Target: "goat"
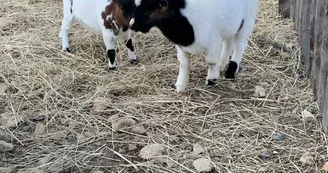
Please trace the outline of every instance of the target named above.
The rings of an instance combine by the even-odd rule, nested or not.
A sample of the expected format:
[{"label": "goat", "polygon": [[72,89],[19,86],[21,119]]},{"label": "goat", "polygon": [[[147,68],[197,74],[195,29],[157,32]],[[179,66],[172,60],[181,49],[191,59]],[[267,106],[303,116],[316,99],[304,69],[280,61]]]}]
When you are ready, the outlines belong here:
[{"label": "goat", "polygon": [[[115,70],[117,65],[116,60],[115,44],[113,43],[118,39],[125,39],[125,44],[128,49],[128,58],[131,64],[135,64],[139,63],[137,56],[135,54],[133,44],[131,38],[131,31],[129,25],[130,15],[127,13],[124,14],[118,4],[118,0],[63,0],[63,17],[60,31],[59,36],[62,40],[62,52],[70,52],[69,40],[68,35],[68,31],[72,25],[74,20],[79,22],[83,26],[90,29],[94,32],[98,34],[102,34],[103,40],[105,44],[109,67],[108,66],[109,71]],[[129,9],[129,6],[125,6],[124,9]]]},{"label": "goat", "polygon": [[[246,50],[248,37],[251,35],[255,26],[255,21],[259,6],[259,0],[119,0],[119,4],[125,4],[122,9],[124,11],[130,11],[133,15],[130,21],[130,29],[137,32],[148,33],[152,27],[156,27],[160,29],[164,36],[176,45],[178,59],[180,64],[178,77],[175,86],[176,92],[181,92],[185,90],[189,81],[190,54],[205,53],[205,60],[208,67],[208,72],[205,84],[209,86],[217,84],[217,79],[220,75],[220,71],[223,71],[228,63],[228,66],[225,74],[225,78],[231,79],[235,78],[235,75],[239,68],[243,53]],[[135,8],[132,10],[123,8],[129,4],[134,4]],[[228,58],[232,55],[230,63]]]}]

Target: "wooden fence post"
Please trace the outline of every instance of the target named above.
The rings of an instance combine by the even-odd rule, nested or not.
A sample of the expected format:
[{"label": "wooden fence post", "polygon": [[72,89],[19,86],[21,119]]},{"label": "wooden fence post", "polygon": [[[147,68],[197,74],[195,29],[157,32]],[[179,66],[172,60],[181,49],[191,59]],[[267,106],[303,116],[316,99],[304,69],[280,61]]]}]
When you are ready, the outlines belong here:
[{"label": "wooden fence post", "polygon": [[303,10],[301,15],[302,20],[300,32],[300,37],[301,55],[301,60],[302,68],[303,66],[306,70],[307,71],[306,76],[309,76],[311,71],[310,70],[310,29],[311,25],[310,24],[311,6],[312,1],[306,0],[302,0],[302,6]]},{"label": "wooden fence post", "polygon": [[319,99],[319,107],[321,108],[320,112],[322,116],[323,120],[323,124],[325,133],[327,134],[328,132],[328,82],[327,84],[328,76],[328,2],[327,0],[323,0],[324,2],[323,9],[324,7],[324,17],[323,30],[324,32],[322,38],[321,60],[320,74],[319,81],[320,82],[319,87],[319,94],[320,92]]},{"label": "wooden fence post", "polygon": [[294,22],[295,20],[295,2],[296,4],[295,0],[291,0],[290,5],[290,20],[291,18]]},{"label": "wooden fence post", "polygon": [[289,18],[290,16],[290,12],[291,0],[279,0],[279,5],[278,10],[280,15],[281,14],[283,18]]},{"label": "wooden fence post", "polygon": [[[326,0],[317,0],[316,6],[316,10],[315,17],[316,18],[314,34],[314,57],[313,62],[312,81],[312,86],[314,95],[314,99],[319,101],[320,103],[320,97],[319,99],[320,92],[319,94],[320,89],[318,88],[320,87],[319,85],[321,62],[321,55],[322,43],[323,31],[323,27],[325,16],[324,1]],[[322,110],[322,108],[319,109]]]}]

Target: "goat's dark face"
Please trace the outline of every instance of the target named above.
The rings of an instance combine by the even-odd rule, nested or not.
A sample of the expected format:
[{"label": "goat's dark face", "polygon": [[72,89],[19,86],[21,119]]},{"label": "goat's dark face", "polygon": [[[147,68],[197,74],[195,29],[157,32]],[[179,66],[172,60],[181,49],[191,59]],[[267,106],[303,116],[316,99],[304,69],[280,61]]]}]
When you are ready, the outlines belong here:
[{"label": "goat's dark face", "polygon": [[[137,32],[139,31],[143,33],[147,33],[153,27],[162,19],[165,18],[168,10],[168,1],[166,0],[120,0],[121,7],[123,12],[125,11],[129,11],[130,12],[125,12],[128,13],[132,13],[132,19],[131,18],[130,25],[131,29]],[[134,9],[133,12],[130,11],[132,8],[126,8],[128,7],[132,7],[133,5]]]}]

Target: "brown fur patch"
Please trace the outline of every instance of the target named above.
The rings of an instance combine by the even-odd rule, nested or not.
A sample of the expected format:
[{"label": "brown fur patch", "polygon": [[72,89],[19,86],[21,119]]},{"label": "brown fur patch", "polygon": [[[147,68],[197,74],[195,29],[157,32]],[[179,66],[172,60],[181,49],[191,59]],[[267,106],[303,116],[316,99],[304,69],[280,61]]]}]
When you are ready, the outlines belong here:
[{"label": "brown fur patch", "polygon": [[[105,28],[110,29],[112,29],[116,35],[118,31],[122,28],[124,28],[121,30],[125,31],[129,28],[129,24],[128,20],[124,17],[122,12],[118,5],[114,2],[113,1],[110,5],[106,6],[104,11],[101,14],[102,17],[104,21],[104,24]],[[107,21],[106,19],[108,15],[112,15],[112,18],[109,18]],[[116,22],[116,27],[115,25]]]}]

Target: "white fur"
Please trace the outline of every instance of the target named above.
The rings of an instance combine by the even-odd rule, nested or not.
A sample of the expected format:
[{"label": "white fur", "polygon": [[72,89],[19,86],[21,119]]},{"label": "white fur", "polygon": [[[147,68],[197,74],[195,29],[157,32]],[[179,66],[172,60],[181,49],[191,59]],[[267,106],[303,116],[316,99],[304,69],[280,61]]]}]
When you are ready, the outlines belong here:
[{"label": "white fur", "polygon": [[[114,41],[117,39],[123,39],[126,41],[131,38],[131,30],[129,29],[124,33],[121,29],[118,35],[115,35],[111,29],[106,29],[104,25],[104,21],[101,15],[102,13],[109,4],[114,3],[110,0],[73,0],[72,14],[70,10],[71,8],[71,0],[63,0],[63,18],[62,22],[61,29],[59,36],[62,40],[62,50],[65,51],[69,46],[68,32],[74,19],[87,28],[91,29],[94,32],[98,34],[102,34],[105,45],[107,50],[115,49]],[[134,52],[128,49],[129,60],[135,60],[136,56]],[[116,67],[116,61],[112,64],[108,60],[110,68]],[[112,19],[113,14],[109,14],[106,18],[106,20]],[[116,26],[115,20],[114,25]]]},{"label": "white fur", "polygon": [[140,6],[142,0],[136,0],[134,1],[136,6]]},{"label": "white fur", "polygon": [[[252,33],[255,24],[255,20],[259,6],[259,0],[186,0],[186,7],[180,11],[188,20],[193,27],[195,35],[195,41],[192,45],[185,47],[177,45],[178,57],[180,64],[179,73],[176,84],[176,91],[181,92],[185,90],[189,79],[189,58],[186,54],[193,53],[205,53],[206,57],[206,62],[209,67],[208,72],[207,79],[218,79],[220,71],[223,71],[229,60],[230,56],[233,50],[232,60],[238,64],[238,68],[244,52],[247,46],[247,39]],[[237,32],[241,24],[242,19],[244,22],[240,32]]]}]

